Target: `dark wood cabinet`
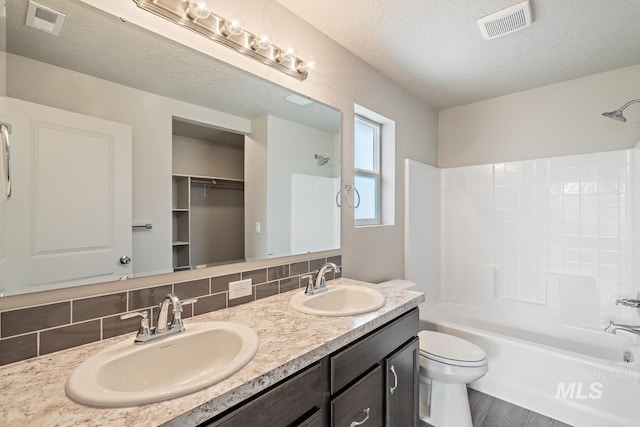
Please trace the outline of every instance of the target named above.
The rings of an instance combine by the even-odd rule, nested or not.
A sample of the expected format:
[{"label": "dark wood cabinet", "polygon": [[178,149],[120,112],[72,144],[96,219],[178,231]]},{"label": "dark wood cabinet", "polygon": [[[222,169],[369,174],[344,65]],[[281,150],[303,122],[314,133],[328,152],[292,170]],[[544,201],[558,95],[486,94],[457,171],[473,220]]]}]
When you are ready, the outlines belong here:
[{"label": "dark wood cabinet", "polygon": [[384,424],[383,409],[383,374],[381,365],[377,365],[375,369],[347,389],[331,402],[331,427],[349,427],[353,426],[374,427],[382,427]]},{"label": "dark wood cabinet", "polygon": [[326,420],[326,415],[323,410],[319,409],[312,413],[307,417],[305,419],[301,420],[297,427],[322,427],[326,426],[327,421]]},{"label": "dark wood cabinet", "polygon": [[330,357],[331,377],[331,393],[335,394],[372,367],[405,343],[417,335],[419,319],[417,309],[402,316],[346,347]]},{"label": "dark wood cabinet", "polygon": [[385,369],[386,385],[385,389],[386,427],[404,427],[417,425],[419,408],[418,397],[419,349],[419,341],[416,337],[385,359]]},{"label": "dark wood cabinet", "polygon": [[[204,424],[204,426],[227,427],[254,426],[267,427],[300,426],[321,426],[326,424],[325,419],[317,420],[323,416],[327,398],[327,387],[326,362],[320,362],[288,379],[246,404],[226,415],[220,416]],[[314,425],[312,421],[317,412],[319,414]]]},{"label": "dark wood cabinet", "polygon": [[370,427],[408,427],[417,425],[418,413],[418,392],[419,344],[417,336],[419,327],[418,310],[416,309],[402,315],[360,339],[324,358],[319,362],[283,381],[249,400],[206,422],[201,426],[230,427],[349,427],[353,426]]}]

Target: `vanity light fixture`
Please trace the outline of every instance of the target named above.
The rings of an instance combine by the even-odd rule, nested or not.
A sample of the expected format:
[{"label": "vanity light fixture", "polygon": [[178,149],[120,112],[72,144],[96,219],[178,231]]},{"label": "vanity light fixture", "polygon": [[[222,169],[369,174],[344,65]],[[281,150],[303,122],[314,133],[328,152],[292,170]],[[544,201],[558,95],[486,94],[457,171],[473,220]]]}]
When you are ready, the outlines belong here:
[{"label": "vanity light fixture", "polygon": [[297,57],[292,47],[281,48],[273,44],[266,34],[255,34],[243,28],[241,22],[235,19],[227,19],[212,12],[207,0],[133,0],[137,6],[197,33],[282,72],[303,81],[308,77],[308,72],[312,65]]}]

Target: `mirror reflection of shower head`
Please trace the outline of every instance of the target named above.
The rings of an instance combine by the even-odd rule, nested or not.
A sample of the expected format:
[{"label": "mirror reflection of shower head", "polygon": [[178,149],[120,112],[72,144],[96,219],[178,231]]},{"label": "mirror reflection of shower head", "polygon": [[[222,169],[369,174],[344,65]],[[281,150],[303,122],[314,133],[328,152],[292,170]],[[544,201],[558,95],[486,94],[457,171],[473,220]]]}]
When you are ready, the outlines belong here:
[{"label": "mirror reflection of shower head", "polygon": [[613,111],[609,112],[602,113],[602,115],[608,118],[625,123],[627,121],[623,114],[623,111],[629,106],[636,103],[640,103],[640,99],[635,99],[628,102],[618,109]]},{"label": "mirror reflection of shower head", "polygon": [[330,157],[325,157],[321,155],[317,154],[315,154],[314,158],[318,160],[318,165],[321,166],[322,166],[328,163],[330,159]]}]

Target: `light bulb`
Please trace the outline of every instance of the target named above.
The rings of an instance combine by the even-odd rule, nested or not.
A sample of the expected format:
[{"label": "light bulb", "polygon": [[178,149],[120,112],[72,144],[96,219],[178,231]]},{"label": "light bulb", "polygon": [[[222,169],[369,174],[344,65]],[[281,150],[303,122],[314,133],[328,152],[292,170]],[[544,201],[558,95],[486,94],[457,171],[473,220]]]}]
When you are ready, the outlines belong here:
[{"label": "light bulb", "polygon": [[190,1],[190,3],[188,11],[188,15],[193,19],[205,19],[207,18],[212,14],[206,3],[202,1]]},{"label": "light bulb", "polygon": [[271,45],[271,43],[269,37],[265,35],[263,35],[258,37],[258,36],[254,37],[250,45],[251,49],[255,50],[268,49]]},{"label": "light bulb", "polygon": [[275,55],[274,59],[278,62],[280,63],[286,61],[295,61],[295,49],[291,47],[288,48],[283,50],[284,49],[279,49],[277,54]]},{"label": "light bulb", "polygon": [[295,59],[296,50],[292,47],[288,47],[284,52],[284,59],[290,61],[296,60]]},{"label": "light bulb", "polygon": [[227,37],[231,35],[237,36],[242,34],[243,32],[242,24],[239,20],[235,19],[227,19],[224,23],[221,30],[224,36]]},{"label": "light bulb", "polygon": [[315,59],[314,58],[310,58],[306,61],[304,61],[300,60],[296,65],[296,71],[300,73],[306,73],[310,71],[308,70],[312,70],[315,69],[316,65]]},{"label": "light bulb", "polygon": [[308,65],[303,61],[299,61],[296,65],[296,71],[299,73],[304,73],[308,72]]}]

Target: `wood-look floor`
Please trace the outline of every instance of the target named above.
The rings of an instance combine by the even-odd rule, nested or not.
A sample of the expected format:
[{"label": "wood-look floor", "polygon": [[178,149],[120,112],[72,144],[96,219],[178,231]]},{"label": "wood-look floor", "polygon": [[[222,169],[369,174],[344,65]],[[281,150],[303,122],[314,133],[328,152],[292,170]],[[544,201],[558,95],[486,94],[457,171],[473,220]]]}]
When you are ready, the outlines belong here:
[{"label": "wood-look floor", "polygon": [[[569,425],[542,415],[474,390],[468,389],[473,425],[475,427],[571,427]],[[428,424],[421,422],[418,427],[431,427]]]}]

